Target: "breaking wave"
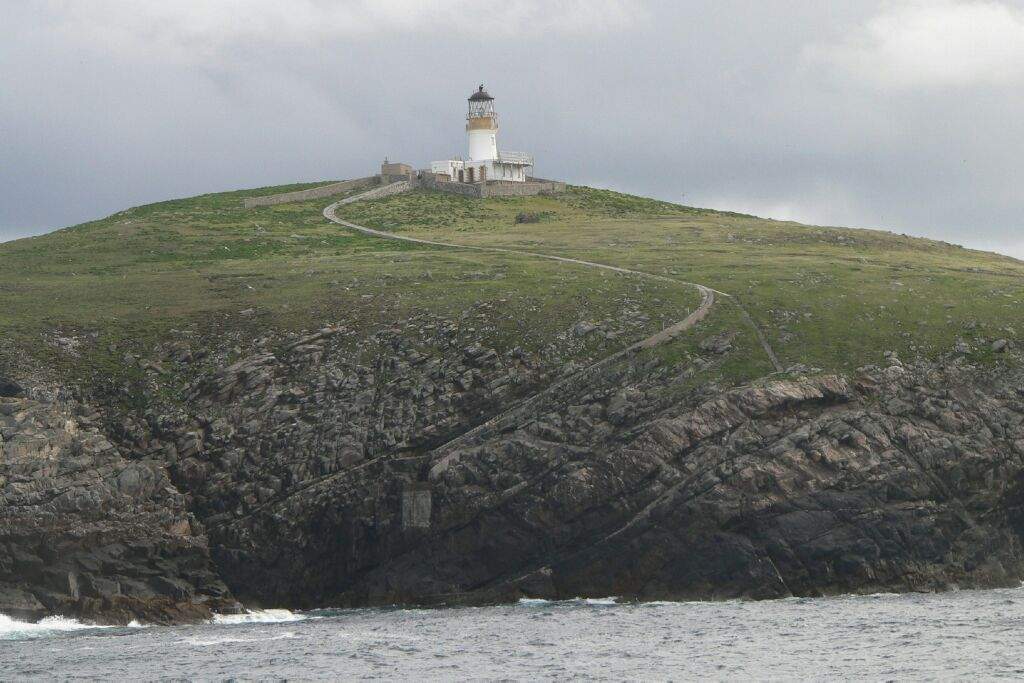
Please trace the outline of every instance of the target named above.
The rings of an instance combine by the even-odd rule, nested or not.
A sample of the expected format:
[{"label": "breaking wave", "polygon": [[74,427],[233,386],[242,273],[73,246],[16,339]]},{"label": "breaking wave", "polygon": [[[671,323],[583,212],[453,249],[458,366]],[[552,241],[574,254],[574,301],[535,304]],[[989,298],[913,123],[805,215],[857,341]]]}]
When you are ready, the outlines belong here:
[{"label": "breaking wave", "polygon": [[296,638],[297,634],[293,631],[287,631],[279,634],[263,637],[258,636],[245,638],[241,637],[199,638],[194,638],[182,641],[190,645],[198,647],[205,647],[236,643],[254,643],[266,641],[271,641]]},{"label": "breaking wave", "polygon": [[116,626],[90,624],[81,622],[70,618],[58,616],[47,617],[38,622],[28,622],[16,620],[0,613],[0,640],[19,640],[44,637],[55,633],[82,630],[116,628]]},{"label": "breaking wave", "polygon": [[219,614],[214,616],[212,623],[217,624],[273,623],[301,621],[310,618],[306,615],[294,613],[285,609],[268,609],[251,611],[241,614]]},{"label": "breaking wave", "polygon": [[521,606],[541,606],[570,605],[612,606],[620,605],[617,597],[612,596],[603,598],[577,598],[562,600],[549,600],[537,598],[521,598],[517,604]]}]

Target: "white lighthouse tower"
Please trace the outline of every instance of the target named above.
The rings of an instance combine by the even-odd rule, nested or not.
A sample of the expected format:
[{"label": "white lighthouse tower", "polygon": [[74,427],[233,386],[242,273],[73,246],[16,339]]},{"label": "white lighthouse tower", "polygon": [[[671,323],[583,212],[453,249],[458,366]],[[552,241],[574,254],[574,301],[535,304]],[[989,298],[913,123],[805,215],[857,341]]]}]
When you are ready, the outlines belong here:
[{"label": "white lighthouse tower", "polygon": [[533,156],[525,153],[499,151],[496,140],[498,127],[498,118],[494,106],[494,98],[481,86],[468,97],[468,112],[466,118],[466,128],[468,140],[468,156],[466,160],[456,159],[432,162],[431,171],[436,174],[447,176],[452,182],[477,183],[493,181],[526,182],[528,169],[534,166]]},{"label": "white lighthouse tower", "polygon": [[469,107],[467,115],[466,129],[468,138],[469,161],[492,161],[498,159],[498,152],[496,138],[498,128],[497,119],[493,104],[494,100],[484,89],[484,85],[480,85],[478,90],[468,98]]}]

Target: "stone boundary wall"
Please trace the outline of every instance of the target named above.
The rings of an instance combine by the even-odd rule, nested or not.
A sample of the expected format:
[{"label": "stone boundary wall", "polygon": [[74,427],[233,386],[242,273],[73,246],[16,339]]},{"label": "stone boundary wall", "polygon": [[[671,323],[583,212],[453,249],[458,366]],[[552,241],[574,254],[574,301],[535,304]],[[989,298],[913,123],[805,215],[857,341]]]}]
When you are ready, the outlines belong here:
[{"label": "stone boundary wall", "polygon": [[266,196],[243,198],[243,208],[252,208],[315,199],[332,196],[358,187],[362,185],[372,185],[380,181],[377,175],[367,177],[343,181],[308,189]]},{"label": "stone boundary wall", "polygon": [[379,177],[382,185],[401,181],[410,180],[415,182],[416,178],[416,174],[413,172],[410,173],[402,174],[381,174]]},{"label": "stone boundary wall", "polygon": [[372,176],[344,181],[300,191],[243,199],[243,208],[252,208],[328,197],[360,187],[377,185],[379,187],[346,199],[342,203],[380,198],[419,187],[477,198],[512,196],[527,196],[543,194],[556,194],[566,191],[565,182],[533,178],[523,182],[501,181],[489,181],[485,183],[463,183],[452,181],[439,181],[431,174],[425,173],[419,176]]},{"label": "stone boundary wall", "polygon": [[543,181],[529,180],[525,182],[499,181],[492,181],[483,186],[482,197],[516,196],[526,196],[544,194],[556,194],[564,192],[566,188],[566,183],[558,181]]},{"label": "stone boundary wall", "polygon": [[531,179],[525,182],[501,181],[489,181],[485,183],[462,183],[454,181],[438,181],[430,175],[424,175],[419,178],[419,185],[425,188],[449,193],[478,198],[509,196],[527,196],[543,194],[555,194],[564,192],[566,188],[565,182],[539,179]]},{"label": "stone boundary wall", "polygon": [[536,183],[548,183],[553,184],[560,187],[562,189],[559,191],[564,191],[567,185],[564,181],[560,181],[535,177],[527,177],[527,182]]},{"label": "stone boundary wall", "polygon": [[353,203],[351,202],[376,199],[408,191],[413,189],[413,183],[408,180],[404,180],[386,185],[349,197],[345,198],[338,203],[343,204]]},{"label": "stone boundary wall", "polygon": [[418,178],[419,185],[424,188],[478,198],[482,196],[481,191],[482,184],[474,184],[462,183],[455,181],[438,181],[431,173],[430,175],[424,174]]}]

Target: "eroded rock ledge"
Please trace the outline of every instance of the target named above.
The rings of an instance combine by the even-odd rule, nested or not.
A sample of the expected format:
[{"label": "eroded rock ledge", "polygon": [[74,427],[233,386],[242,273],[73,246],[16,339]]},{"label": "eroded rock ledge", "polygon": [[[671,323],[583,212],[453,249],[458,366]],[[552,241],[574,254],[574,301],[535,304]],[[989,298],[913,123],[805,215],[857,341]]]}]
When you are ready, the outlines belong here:
[{"label": "eroded rock ledge", "polygon": [[[405,603],[436,604],[615,595],[640,599],[768,597],[1016,585],[1024,576],[1024,377],[968,366],[961,362],[864,368],[850,376],[781,376],[731,390],[687,385],[688,372],[627,360],[523,403],[549,383],[549,371],[536,358],[473,346],[427,356],[395,337],[371,366],[336,345],[328,329],[276,349],[252,353],[189,381],[184,409],[118,416],[37,390],[0,400],[0,612],[24,616],[65,613],[107,620],[188,621],[235,608],[234,596],[251,605],[298,607]],[[470,430],[498,412],[503,417],[485,430]]]},{"label": "eroded rock ledge", "polygon": [[0,398],[0,613],[33,620],[53,613],[72,615],[100,622],[125,623],[134,619],[158,623],[175,623],[205,620],[215,611],[234,611],[238,606],[212,566],[203,526],[187,510],[184,497],[169,481],[164,463],[127,457],[93,425],[85,406],[51,396]]}]

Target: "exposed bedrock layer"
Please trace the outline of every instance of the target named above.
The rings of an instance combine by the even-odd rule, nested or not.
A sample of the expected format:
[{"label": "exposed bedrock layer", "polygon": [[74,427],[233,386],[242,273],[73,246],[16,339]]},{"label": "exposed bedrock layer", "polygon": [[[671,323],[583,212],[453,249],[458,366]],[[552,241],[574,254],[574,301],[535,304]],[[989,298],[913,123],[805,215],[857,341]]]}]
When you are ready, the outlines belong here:
[{"label": "exposed bedrock layer", "polygon": [[102,622],[125,623],[134,619],[158,623],[176,623],[208,619],[213,611],[232,611],[237,605],[212,566],[202,526],[186,509],[185,497],[172,486],[162,463],[144,459],[129,459],[99,431],[79,404],[50,395],[30,398],[20,395],[0,398],[0,613],[19,618],[35,619],[52,614],[67,614]]},{"label": "exposed bedrock layer", "polygon": [[659,409],[658,384],[642,382],[628,390],[595,387],[534,406],[507,431],[494,431],[438,452],[371,459],[215,528],[219,564],[240,592],[277,602],[348,604],[498,600],[524,595],[552,598],[617,595],[643,599],[772,597],[858,591],[903,591],[1014,584],[1024,575],[1019,528],[1022,405],[1015,385],[995,390],[956,370],[893,367],[849,379],[830,377],[771,381],[709,397],[693,406]]},{"label": "exposed bedrock layer", "polygon": [[202,618],[234,601],[273,606],[488,602],[527,596],[554,598],[615,595],[642,599],[768,597],[1013,585],[1024,578],[1024,378],[958,364],[868,367],[851,376],[784,377],[728,390],[688,384],[688,373],[629,360],[581,374],[538,396],[551,377],[525,354],[500,354],[477,345],[425,356],[395,336],[372,368],[334,346],[330,328],[277,351],[255,352],[193,381],[183,410],[103,419],[78,403],[24,396],[0,399],[0,547],[0,612],[36,616],[52,612],[171,621]]}]

